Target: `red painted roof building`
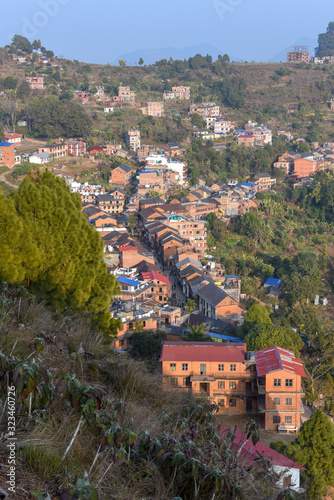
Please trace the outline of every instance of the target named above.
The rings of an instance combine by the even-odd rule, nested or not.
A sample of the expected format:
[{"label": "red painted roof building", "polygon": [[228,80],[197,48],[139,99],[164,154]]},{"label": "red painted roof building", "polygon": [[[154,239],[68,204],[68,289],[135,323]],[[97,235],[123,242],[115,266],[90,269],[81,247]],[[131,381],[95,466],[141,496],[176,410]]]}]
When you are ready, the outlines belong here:
[{"label": "red painted roof building", "polygon": [[294,353],[285,349],[275,346],[255,352],[247,352],[246,345],[242,342],[234,344],[209,342],[164,342],[160,360],[162,364],[163,384],[166,389],[191,390],[196,394],[204,393],[217,405],[221,413],[231,413],[260,414],[263,426],[269,430],[278,430],[284,432],[297,431],[300,426],[303,407],[301,403],[303,392],[301,379],[306,376],[301,361],[296,359]]},{"label": "red painted roof building", "polygon": [[273,470],[279,477],[277,485],[280,489],[284,489],[289,488],[297,492],[300,492],[300,470],[307,470],[297,463],[261,442],[259,441],[254,445],[251,439],[248,439],[246,434],[237,430],[222,426],[220,429],[220,433],[227,441],[231,435],[234,436],[232,445],[232,449],[237,452],[240,450],[239,463],[247,466],[260,467],[265,464],[259,459],[263,458],[267,460]]}]

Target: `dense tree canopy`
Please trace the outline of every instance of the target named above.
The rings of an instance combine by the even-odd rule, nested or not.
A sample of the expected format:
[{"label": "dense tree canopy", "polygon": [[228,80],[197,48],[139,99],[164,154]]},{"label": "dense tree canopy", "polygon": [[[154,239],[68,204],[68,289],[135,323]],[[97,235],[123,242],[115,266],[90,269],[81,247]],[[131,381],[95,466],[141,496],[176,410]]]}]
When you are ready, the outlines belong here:
[{"label": "dense tree canopy", "polygon": [[334,56],[334,22],[330,22],[328,25],[326,33],[319,34],[318,39],[318,46],[316,49],[316,57]]},{"label": "dense tree canopy", "polygon": [[91,119],[87,115],[81,106],[74,102],[67,100],[61,100],[60,102],[56,96],[51,96],[47,99],[38,99],[34,100],[29,108],[29,119],[33,133],[37,136],[42,137],[86,137],[90,132],[92,125]]},{"label": "dense tree canopy", "polygon": [[261,325],[257,325],[252,328],[245,340],[247,343],[247,350],[254,351],[275,345],[293,351],[298,359],[300,356],[300,352],[303,348],[304,344],[299,335],[295,331],[288,327],[269,325]]},{"label": "dense tree canopy", "polygon": [[81,212],[81,203],[80,198],[72,194],[63,180],[46,171],[42,174],[38,172],[27,176],[16,193],[8,198],[0,197],[0,221],[1,226],[0,247],[2,258],[0,262],[0,274],[2,279],[12,284],[22,284],[34,288],[38,293],[59,310],[66,308],[79,309],[93,316],[95,321],[107,328],[112,324],[109,311],[109,307],[112,296],[117,292],[115,278],[107,274],[103,256],[103,245],[100,237]]},{"label": "dense tree canopy", "polygon": [[321,410],[317,409],[309,420],[303,424],[298,438],[291,444],[287,448],[285,454],[299,464],[304,466],[307,469],[305,475],[308,481],[308,498],[314,500],[318,500],[324,497],[325,493],[325,487],[330,485],[334,487],[334,427],[329,418],[323,414]]}]

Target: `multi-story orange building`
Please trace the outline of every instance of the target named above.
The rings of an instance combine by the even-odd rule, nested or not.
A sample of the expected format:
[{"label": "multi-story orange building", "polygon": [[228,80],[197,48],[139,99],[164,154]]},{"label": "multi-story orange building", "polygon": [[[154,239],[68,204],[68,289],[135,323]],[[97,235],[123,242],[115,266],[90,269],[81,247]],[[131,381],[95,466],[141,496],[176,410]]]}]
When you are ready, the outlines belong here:
[{"label": "multi-story orange building", "polygon": [[0,142],[0,166],[5,165],[11,168],[15,165],[15,147],[13,143],[4,142]]},{"label": "multi-story orange building", "polygon": [[163,342],[161,357],[164,389],[190,390],[195,394],[203,394],[208,396],[210,400],[216,403],[221,413],[240,414],[257,413],[263,416],[262,423],[267,430],[297,431],[301,423],[301,413],[303,409],[301,403],[302,389],[301,378],[306,376],[301,361],[296,359],[293,352],[276,346],[263,349],[254,353],[248,352],[245,343],[228,344],[211,342]]},{"label": "multi-story orange building", "polygon": [[265,428],[275,430],[280,428],[283,430],[284,426],[292,426],[299,430],[300,425],[302,408],[301,397],[303,393],[301,381],[301,377],[306,377],[302,362],[295,358],[294,352],[275,346],[255,352],[255,360],[257,376],[258,394],[258,411],[264,413],[265,419]]},{"label": "multi-story orange building", "polygon": [[317,161],[309,158],[307,159],[301,158],[294,160],[294,169],[292,173],[292,175],[296,175],[298,177],[307,177],[314,173],[317,169]]}]

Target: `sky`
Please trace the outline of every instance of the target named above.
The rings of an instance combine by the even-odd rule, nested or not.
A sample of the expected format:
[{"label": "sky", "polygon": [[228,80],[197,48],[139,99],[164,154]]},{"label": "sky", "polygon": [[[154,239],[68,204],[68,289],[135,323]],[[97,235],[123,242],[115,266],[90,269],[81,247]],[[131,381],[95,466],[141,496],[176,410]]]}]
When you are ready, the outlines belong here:
[{"label": "sky", "polygon": [[243,60],[266,61],[282,50],[304,37],[316,40],[319,33],[325,32],[329,21],[334,21],[333,0],[264,0],[126,0],[119,2],[108,0],[16,0],[14,4],[6,2],[1,9],[0,47],[8,44],[15,33],[25,36],[31,40],[40,39],[45,47],[64,57],[92,63],[110,63],[123,54],[144,49],[170,47],[181,48],[204,43],[213,45],[225,53]]}]

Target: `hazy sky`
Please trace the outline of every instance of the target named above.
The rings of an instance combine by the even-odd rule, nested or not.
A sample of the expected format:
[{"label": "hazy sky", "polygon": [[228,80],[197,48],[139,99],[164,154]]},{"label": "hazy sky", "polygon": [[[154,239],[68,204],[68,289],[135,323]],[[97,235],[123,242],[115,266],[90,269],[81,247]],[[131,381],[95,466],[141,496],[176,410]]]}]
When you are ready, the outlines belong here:
[{"label": "hazy sky", "polygon": [[7,1],[1,8],[1,20],[0,45],[6,45],[14,34],[20,34],[32,39],[39,38],[46,48],[53,50],[56,54],[81,61],[107,63],[113,60],[122,54],[140,49],[155,48],[170,46],[178,48],[205,43],[210,43],[225,52],[245,60],[265,61],[304,36],[315,40],[318,34],[325,31],[329,21],[334,21],[333,0],[255,0],[125,0],[121,2],[109,0],[17,0],[13,4]]}]

